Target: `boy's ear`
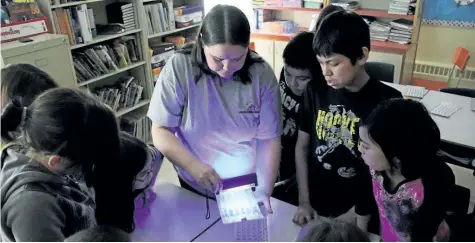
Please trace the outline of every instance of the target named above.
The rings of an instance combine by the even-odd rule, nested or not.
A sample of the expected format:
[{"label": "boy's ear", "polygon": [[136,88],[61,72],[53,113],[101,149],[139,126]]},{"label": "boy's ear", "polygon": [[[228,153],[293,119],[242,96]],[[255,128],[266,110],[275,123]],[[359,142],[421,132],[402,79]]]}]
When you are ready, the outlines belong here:
[{"label": "boy's ear", "polygon": [[369,57],[369,49],[366,47],[362,47],[362,54],[363,54],[357,61],[360,66],[364,66],[367,61]]},{"label": "boy's ear", "polygon": [[50,157],[47,164],[50,169],[57,170],[61,168],[62,167],[61,162],[61,157],[56,155],[54,155]]}]

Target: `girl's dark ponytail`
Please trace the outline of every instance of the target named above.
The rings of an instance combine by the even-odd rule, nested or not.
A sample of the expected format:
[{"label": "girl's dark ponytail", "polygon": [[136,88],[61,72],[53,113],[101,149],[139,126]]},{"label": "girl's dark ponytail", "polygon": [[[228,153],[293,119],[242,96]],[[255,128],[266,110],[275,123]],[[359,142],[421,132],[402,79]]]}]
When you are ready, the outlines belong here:
[{"label": "girl's dark ponytail", "polygon": [[[76,166],[81,169],[86,185],[94,187],[96,207],[95,214],[98,225],[107,225],[119,228],[130,233],[134,228],[134,200],[131,195],[133,182],[129,165],[121,161],[120,150],[119,130],[114,112],[108,107],[93,97],[77,90],[62,88],[56,88],[45,92],[36,98],[26,111],[20,103],[13,102],[6,107],[1,118],[2,137],[11,138],[7,132],[18,131],[18,127],[28,139],[24,139],[25,146],[38,153],[57,155],[65,159],[65,163],[70,163],[70,167]],[[22,121],[23,113],[27,119]]]},{"label": "girl's dark ponytail", "polygon": [[[12,133],[17,131],[22,121],[22,117],[24,110],[20,100],[14,100],[6,105],[2,112],[1,119],[1,137],[3,141],[7,142],[11,142],[15,138]],[[24,114],[27,115],[27,113]]]}]

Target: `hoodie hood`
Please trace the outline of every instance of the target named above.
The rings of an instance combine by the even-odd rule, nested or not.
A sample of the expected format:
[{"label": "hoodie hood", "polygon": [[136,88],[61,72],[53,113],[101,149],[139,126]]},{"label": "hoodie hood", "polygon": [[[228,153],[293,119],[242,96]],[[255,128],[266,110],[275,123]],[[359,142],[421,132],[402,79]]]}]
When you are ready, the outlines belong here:
[{"label": "hoodie hood", "polygon": [[[52,172],[46,167],[37,161],[31,159],[24,154],[20,145],[16,144],[9,144],[1,151],[1,161],[2,169],[0,174],[1,188],[1,215],[2,241],[63,241],[67,237],[81,230],[95,226],[96,222],[94,214],[95,205],[92,191],[88,189],[82,179],[76,180],[70,175],[61,176]],[[41,208],[41,215],[37,217],[33,216],[38,210],[31,211],[32,208]],[[51,228],[39,228],[36,224],[46,224],[51,225]],[[32,219],[33,222],[25,226],[19,223]],[[15,222],[16,224],[15,229],[10,228]]]},{"label": "hoodie hood", "polygon": [[30,183],[42,183],[62,185],[66,182],[59,176],[54,174],[39,162],[32,160],[28,157],[20,152],[23,148],[17,144],[9,144],[2,150],[1,159],[2,169],[0,174],[1,188],[1,205],[2,207],[11,195],[22,187]]}]

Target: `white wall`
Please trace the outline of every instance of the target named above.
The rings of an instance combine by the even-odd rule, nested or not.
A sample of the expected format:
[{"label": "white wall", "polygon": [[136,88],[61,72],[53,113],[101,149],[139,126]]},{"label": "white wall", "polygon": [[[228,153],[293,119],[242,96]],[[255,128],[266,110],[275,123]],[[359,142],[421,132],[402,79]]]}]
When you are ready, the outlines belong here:
[{"label": "white wall", "polygon": [[245,13],[250,23],[253,23],[254,17],[253,15],[252,0],[204,0],[204,6],[205,14],[206,14],[215,6],[219,4],[230,5],[234,6],[238,8]]}]

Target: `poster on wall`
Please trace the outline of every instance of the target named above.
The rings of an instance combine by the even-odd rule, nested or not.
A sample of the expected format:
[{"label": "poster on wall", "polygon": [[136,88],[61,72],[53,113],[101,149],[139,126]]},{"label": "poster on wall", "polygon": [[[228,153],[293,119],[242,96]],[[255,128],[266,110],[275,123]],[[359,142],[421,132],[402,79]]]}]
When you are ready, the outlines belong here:
[{"label": "poster on wall", "polygon": [[422,23],[427,24],[433,25],[454,27],[471,28],[475,28],[475,0],[425,0],[423,8],[423,18]]}]

